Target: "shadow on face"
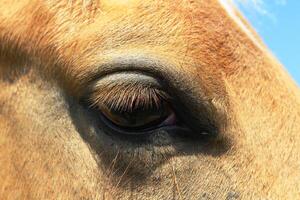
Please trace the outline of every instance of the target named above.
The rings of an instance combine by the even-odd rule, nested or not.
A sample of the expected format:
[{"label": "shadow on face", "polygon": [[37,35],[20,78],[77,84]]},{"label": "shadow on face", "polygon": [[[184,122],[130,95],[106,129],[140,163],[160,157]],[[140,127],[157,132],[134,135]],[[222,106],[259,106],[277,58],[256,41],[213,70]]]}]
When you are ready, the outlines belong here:
[{"label": "shadow on face", "polygon": [[[84,90],[85,95],[78,101],[68,98],[69,110],[73,123],[83,139],[89,144],[98,160],[99,167],[119,180],[120,176],[129,176],[125,180],[133,177],[137,184],[141,186],[156,169],[168,162],[174,157],[195,156],[199,155],[219,158],[231,148],[231,142],[221,131],[225,129],[227,121],[225,115],[214,102],[196,93],[200,90],[193,90],[194,83],[189,82],[190,74],[172,72],[169,67],[156,60],[134,56],[124,56],[112,62],[102,65],[89,83],[91,85]],[[105,97],[110,94],[113,98],[117,96],[117,101],[122,105],[128,102],[135,105],[132,109],[116,110],[111,106],[106,108],[125,121],[121,126],[112,121],[114,116],[104,116],[103,111],[97,104],[101,104],[106,101],[115,101]],[[160,107],[148,106],[147,103],[152,104],[154,100],[146,94],[149,88],[158,89],[170,98],[160,99],[156,101],[168,101],[167,105],[161,102]],[[101,94],[96,106],[92,97],[93,93]],[[173,109],[160,119],[161,110]],[[113,91],[122,92],[118,88],[123,88],[125,84],[124,94],[119,96]],[[129,128],[132,119],[141,123]],[[143,93],[136,94],[134,89],[141,86]],[[143,105],[138,104],[138,100],[148,98],[148,102],[143,101]],[[123,95],[131,92],[130,99],[126,99]],[[146,121],[149,117],[154,116],[154,120]]]}]

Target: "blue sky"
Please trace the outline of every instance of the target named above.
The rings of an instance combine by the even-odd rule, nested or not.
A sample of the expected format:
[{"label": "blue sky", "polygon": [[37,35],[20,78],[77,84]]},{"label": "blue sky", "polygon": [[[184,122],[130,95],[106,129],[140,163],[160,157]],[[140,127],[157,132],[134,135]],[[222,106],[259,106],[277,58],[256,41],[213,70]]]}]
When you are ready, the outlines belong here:
[{"label": "blue sky", "polygon": [[281,62],[287,69],[290,74],[291,74],[300,87],[300,0],[234,0],[240,9],[246,17],[255,28],[262,38],[267,45]]}]

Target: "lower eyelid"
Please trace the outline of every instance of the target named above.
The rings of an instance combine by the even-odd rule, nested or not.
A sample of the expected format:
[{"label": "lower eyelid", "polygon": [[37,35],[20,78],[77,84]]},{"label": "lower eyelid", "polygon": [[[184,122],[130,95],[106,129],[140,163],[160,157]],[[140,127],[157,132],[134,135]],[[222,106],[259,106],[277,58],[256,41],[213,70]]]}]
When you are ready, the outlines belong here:
[{"label": "lower eyelid", "polygon": [[175,113],[173,112],[172,111],[171,115],[169,115],[161,125],[162,126],[166,126],[175,125],[177,123],[177,119]]}]

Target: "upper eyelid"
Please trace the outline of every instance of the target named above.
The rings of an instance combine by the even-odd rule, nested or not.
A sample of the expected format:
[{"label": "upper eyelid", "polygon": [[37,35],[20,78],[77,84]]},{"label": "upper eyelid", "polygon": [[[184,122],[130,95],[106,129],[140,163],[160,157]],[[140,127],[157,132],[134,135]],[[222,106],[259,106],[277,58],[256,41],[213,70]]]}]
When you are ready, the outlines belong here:
[{"label": "upper eyelid", "polygon": [[92,87],[92,91],[90,95],[90,99],[91,103],[95,106],[103,104],[107,106],[116,110],[125,111],[123,110],[129,111],[137,107],[141,107],[150,108],[154,106],[158,108],[161,106],[162,101],[169,100],[170,96],[164,91],[159,87],[154,87],[153,85],[149,85],[142,83],[138,83],[140,81],[136,80],[132,82],[117,82],[115,81],[98,84],[97,83]]}]

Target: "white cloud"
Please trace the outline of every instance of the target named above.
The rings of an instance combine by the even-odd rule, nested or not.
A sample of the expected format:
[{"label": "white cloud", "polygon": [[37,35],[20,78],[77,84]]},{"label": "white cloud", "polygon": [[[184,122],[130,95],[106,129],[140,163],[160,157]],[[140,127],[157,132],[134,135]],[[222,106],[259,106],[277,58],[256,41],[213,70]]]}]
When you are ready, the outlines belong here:
[{"label": "white cloud", "polygon": [[242,5],[248,8],[249,9],[253,9],[259,13],[265,15],[268,13],[266,9],[265,11],[265,6],[263,1],[261,0],[234,0],[234,2],[238,5]]},{"label": "white cloud", "polygon": [[282,5],[283,6],[287,4],[287,0],[276,0],[276,4],[278,5]]},{"label": "white cloud", "polygon": [[270,6],[270,4],[276,5],[277,6],[284,6],[287,4],[287,0],[275,0],[271,3],[270,2],[271,1],[261,0],[231,0],[236,6],[241,8],[241,7],[245,9],[253,15],[258,15],[267,17],[275,23],[276,23],[276,17],[274,13],[272,13],[272,10],[268,9],[268,6]]}]

